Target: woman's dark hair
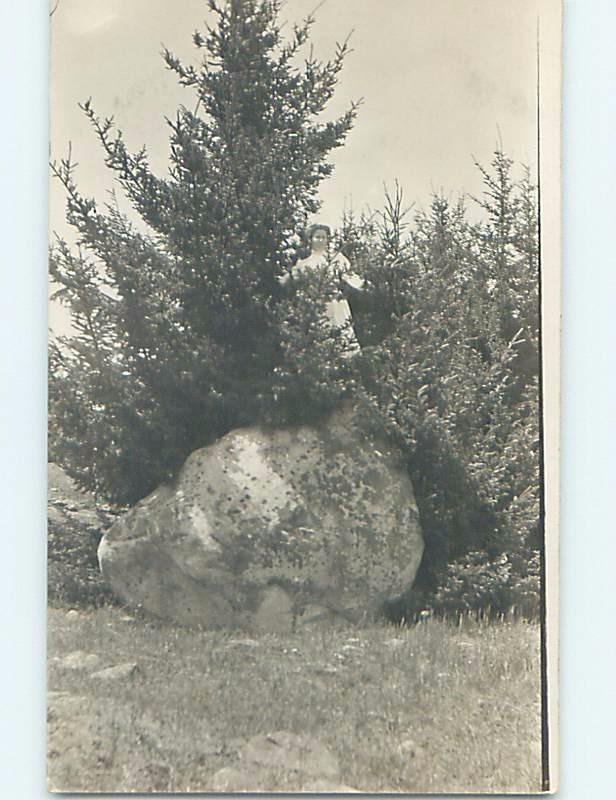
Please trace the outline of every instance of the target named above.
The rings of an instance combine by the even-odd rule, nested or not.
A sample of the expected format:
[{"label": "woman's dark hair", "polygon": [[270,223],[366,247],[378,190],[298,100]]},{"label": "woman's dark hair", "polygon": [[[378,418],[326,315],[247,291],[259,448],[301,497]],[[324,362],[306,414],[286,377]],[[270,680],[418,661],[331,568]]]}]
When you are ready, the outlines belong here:
[{"label": "woman's dark hair", "polygon": [[307,245],[310,245],[313,237],[316,232],[320,230],[324,231],[327,234],[328,240],[331,239],[331,231],[330,227],[324,224],[317,223],[309,226],[305,231],[304,237]]},{"label": "woman's dark hair", "polygon": [[315,223],[304,229],[302,233],[302,249],[299,255],[299,258],[304,258],[310,255],[312,247],[312,239],[315,233],[320,230],[324,231],[328,238],[328,242],[331,241],[331,229],[327,225],[319,223]]}]

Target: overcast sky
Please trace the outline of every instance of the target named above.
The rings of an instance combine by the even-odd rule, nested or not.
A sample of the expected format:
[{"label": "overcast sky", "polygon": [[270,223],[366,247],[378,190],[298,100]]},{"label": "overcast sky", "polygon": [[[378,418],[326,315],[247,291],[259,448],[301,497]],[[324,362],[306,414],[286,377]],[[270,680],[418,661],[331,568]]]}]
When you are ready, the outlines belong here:
[{"label": "overcast sky", "polygon": [[[311,38],[318,58],[332,57],[336,43],[351,34],[352,53],[348,57],[330,113],[341,113],[352,100],[364,98],[356,124],[344,147],[334,152],[335,174],[321,188],[322,220],[336,226],[345,208],[381,207],[384,185],[399,180],[409,204],[428,205],[431,192],[442,190],[453,198],[464,192],[477,194],[481,184],[472,157],[488,163],[500,136],[507,154],[534,167],[536,158],[536,27],[540,0],[326,0],[317,10]],[[130,148],[147,146],[154,171],[166,172],[169,134],[163,116],[173,116],[179,102],[192,107],[195,99],[164,66],[160,54],[163,44],[188,62],[199,56],[192,44],[192,32],[210,18],[205,0],[99,0],[61,0],[52,20],[51,93],[51,158],[64,156],[71,141],[73,158],[78,163],[77,182],[83,193],[103,199],[111,183],[96,139],[77,103],[92,97],[94,109],[102,116],[114,115]],[[316,8],[319,0],[285,0],[280,19],[290,27]],[[66,234],[62,188],[53,180],[50,201],[51,229]],[[57,326],[62,318],[52,309],[51,324]]]}]

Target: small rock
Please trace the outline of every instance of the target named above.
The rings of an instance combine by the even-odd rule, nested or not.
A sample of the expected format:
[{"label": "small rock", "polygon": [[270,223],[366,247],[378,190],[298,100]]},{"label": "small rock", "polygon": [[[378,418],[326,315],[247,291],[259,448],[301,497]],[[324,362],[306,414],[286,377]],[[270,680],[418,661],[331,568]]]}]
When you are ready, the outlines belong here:
[{"label": "small rock", "polygon": [[400,742],[397,747],[399,754],[408,757],[416,759],[422,757],[424,752],[422,747],[417,744],[415,740],[409,738]]},{"label": "small rock", "polygon": [[75,651],[63,657],[58,657],[54,659],[54,663],[62,669],[79,671],[82,670],[90,670],[95,668],[100,665],[101,661],[100,657],[95,654],[82,651]]},{"label": "small rock", "polygon": [[168,791],[172,775],[172,770],[167,764],[155,762],[151,762],[146,764],[143,770],[145,780],[149,791],[158,793]]},{"label": "small rock", "polygon": [[346,644],[341,647],[341,651],[346,652],[361,652],[361,647],[351,644]]},{"label": "small rock", "polygon": [[138,670],[138,667],[136,663],[125,663],[110,667],[100,670],[91,674],[91,678],[107,681],[120,680],[133,677]]},{"label": "small rock", "polygon": [[65,718],[82,711],[84,704],[84,696],[73,695],[69,692],[49,691],[47,694],[47,716],[48,722],[53,722],[59,717]]},{"label": "small rock", "polygon": [[48,705],[57,700],[60,700],[65,697],[71,696],[71,693],[67,691],[48,690],[47,695]]},{"label": "small rock", "polygon": [[74,619],[79,618],[80,614],[79,613],[76,609],[70,609],[66,614],[67,619]]},{"label": "small rock", "polygon": [[330,676],[339,675],[343,668],[331,665],[311,665],[308,669],[312,674]]},{"label": "small rock", "polygon": [[260,642],[254,639],[245,638],[243,639],[233,639],[228,641],[227,644],[228,646],[232,646],[252,648],[256,648],[260,646]]},{"label": "small rock", "polygon": [[384,644],[388,647],[397,648],[402,646],[405,642],[405,640],[400,638],[393,638],[391,639],[385,640]]},{"label": "small rock", "polygon": [[337,759],[321,742],[314,738],[285,731],[277,731],[270,734],[260,734],[249,740],[241,755],[242,761],[264,767],[277,768],[298,772],[304,775],[322,778],[336,779],[339,774],[339,767]]},{"label": "small rock", "polygon": [[258,788],[260,776],[254,768],[225,767],[221,769],[213,775],[212,779],[211,790],[217,792],[248,792],[253,791]]},{"label": "small rock", "polygon": [[325,778],[304,778],[295,771],[287,770],[285,775],[280,768],[261,766],[254,764],[238,764],[240,765],[222,768],[213,775],[209,790],[216,792],[260,792],[291,791],[335,793],[360,793],[359,789],[341,784],[336,781]]}]

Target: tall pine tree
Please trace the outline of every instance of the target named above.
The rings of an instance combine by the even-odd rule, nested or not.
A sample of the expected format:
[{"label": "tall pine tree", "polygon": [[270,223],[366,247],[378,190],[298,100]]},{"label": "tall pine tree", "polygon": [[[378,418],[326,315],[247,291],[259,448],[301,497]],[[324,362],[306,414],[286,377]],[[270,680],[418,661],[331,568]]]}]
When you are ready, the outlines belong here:
[{"label": "tall pine tree", "polygon": [[151,171],[145,149],[131,154],[112,119],[99,118],[88,101],[82,106],[103,147],[105,162],[144,225],[132,223],[113,202],[102,207],[79,192],[70,158],[53,167],[67,191],[67,219],[76,231],[76,248],[59,239],[51,254],[51,272],[59,298],[71,311],[75,334],[52,342],[50,361],[50,450],[79,484],[114,502],[132,503],[172,476],[192,449],[210,442],[230,429],[260,419],[269,403],[280,354],[277,305],[283,299],[279,279],[298,256],[298,233],[318,208],[318,185],[333,171],[327,155],[342,144],[356,116],[355,104],[338,120],[324,122],[321,116],[333,95],[348,47],[341,45],[331,60],[323,63],[304,53],[313,19],[295,27],[289,40],[283,40],[278,22],[280,0],[208,0],[215,24],[192,38],[203,57],[198,66],[186,65],[166,50],[163,59],[182,84],[195,93],[194,112],[182,106],[170,126],[170,176],[162,179]]}]

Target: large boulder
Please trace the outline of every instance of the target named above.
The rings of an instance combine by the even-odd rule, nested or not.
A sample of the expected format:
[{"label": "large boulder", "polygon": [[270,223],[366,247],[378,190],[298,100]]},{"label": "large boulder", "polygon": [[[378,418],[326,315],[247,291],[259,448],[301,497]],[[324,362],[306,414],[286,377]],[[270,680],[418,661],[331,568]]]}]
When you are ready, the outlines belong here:
[{"label": "large boulder", "polygon": [[156,615],[182,624],[277,631],[323,619],[357,621],[376,615],[385,603],[411,586],[424,548],[411,481],[392,450],[361,432],[355,411],[347,406],[317,427],[286,429],[249,428],[232,431],[217,442],[190,455],[173,485],[163,485],[118,520],[105,534],[97,551],[102,573],[116,594],[128,604],[138,606]]}]

